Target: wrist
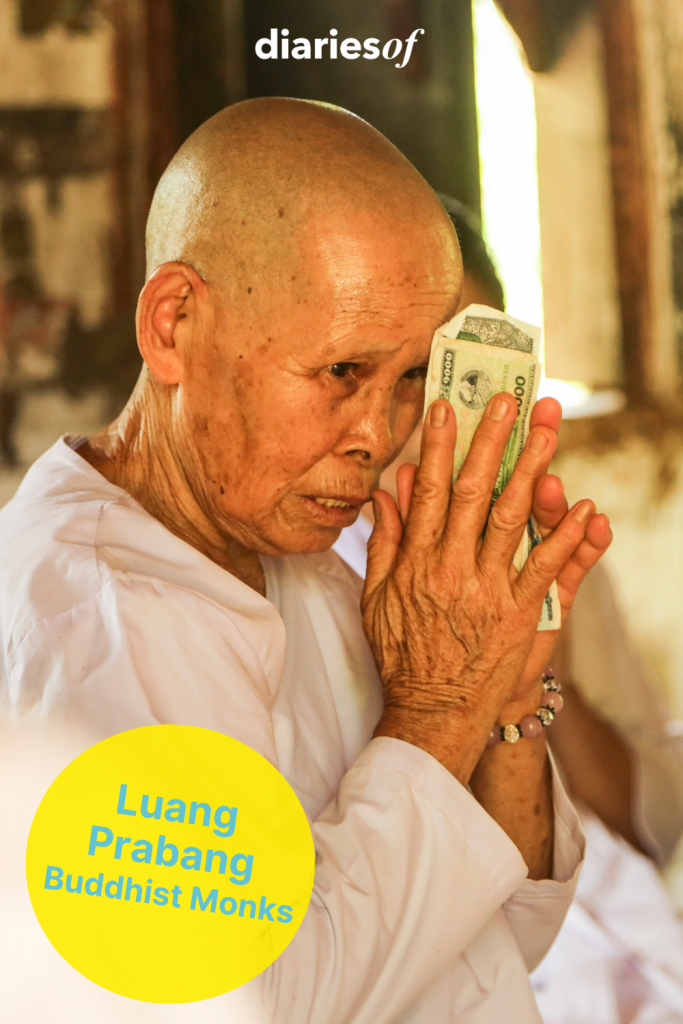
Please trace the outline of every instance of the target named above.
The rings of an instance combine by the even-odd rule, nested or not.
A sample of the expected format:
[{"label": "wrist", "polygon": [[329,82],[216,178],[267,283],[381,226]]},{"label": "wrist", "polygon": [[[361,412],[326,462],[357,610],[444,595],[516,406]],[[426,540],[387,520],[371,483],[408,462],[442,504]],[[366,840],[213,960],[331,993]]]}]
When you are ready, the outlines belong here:
[{"label": "wrist", "polygon": [[492,748],[501,743],[504,745],[517,743],[521,739],[538,739],[563,708],[563,699],[560,694],[561,686],[557,683],[553,670],[549,667],[544,670],[540,682],[537,706],[533,712],[529,712],[526,701],[505,704],[487,740],[487,747]]},{"label": "wrist", "polygon": [[459,711],[437,712],[413,711],[409,709],[390,707],[385,710],[375,728],[373,736],[386,736],[402,740],[420,748],[435,758],[459,781],[466,786],[475,767],[485,747],[490,728],[489,722],[478,719],[472,714]]}]

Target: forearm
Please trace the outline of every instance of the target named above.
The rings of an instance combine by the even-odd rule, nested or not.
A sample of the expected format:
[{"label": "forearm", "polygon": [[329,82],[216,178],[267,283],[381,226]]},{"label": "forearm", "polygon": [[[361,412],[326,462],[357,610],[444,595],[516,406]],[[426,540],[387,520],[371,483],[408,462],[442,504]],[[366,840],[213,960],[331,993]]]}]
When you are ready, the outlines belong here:
[{"label": "forearm", "polygon": [[[410,714],[393,710],[383,715],[375,731],[374,736],[391,736],[419,747],[432,755],[463,785],[469,785],[475,798],[515,844],[529,869],[529,879],[543,879],[552,877],[553,857],[553,828],[554,814],[549,759],[544,735],[513,744],[504,742],[492,747],[484,746],[490,727],[482,716]],[[506,721],[519,722],[528,712],[524,702],[507,705],[503,716]]]},{"label": "forearm", "polygon": [[470,788],[476,799],[515,844],[529,869],[529,878],[536,880],[552,878],[554,816],[550,764],[544,735],[531,739],[522,739],[517,744],[503,743],[486,749],[470,778]]}]

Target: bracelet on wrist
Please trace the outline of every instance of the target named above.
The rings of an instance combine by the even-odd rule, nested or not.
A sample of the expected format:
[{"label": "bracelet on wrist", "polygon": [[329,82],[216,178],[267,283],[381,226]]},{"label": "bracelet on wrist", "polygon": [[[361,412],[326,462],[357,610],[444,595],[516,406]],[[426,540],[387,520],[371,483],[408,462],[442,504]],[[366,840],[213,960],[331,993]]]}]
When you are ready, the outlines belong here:
[{"label": "bracelet on wrist", "polygon": [[491,732],[487,741],[487,746],[494,746],[502,742],[515,743],[524,738],[533,738],[539,736],[547,726],[551,724],[556,714],[560,712],[563,706],[563,699],[560,694],[561,686],[556,682],[553,670],[549,667],[544,670],[542,677],[545,692],[542,704],[533,715],[524,716],[518,724],[495,725]]}]

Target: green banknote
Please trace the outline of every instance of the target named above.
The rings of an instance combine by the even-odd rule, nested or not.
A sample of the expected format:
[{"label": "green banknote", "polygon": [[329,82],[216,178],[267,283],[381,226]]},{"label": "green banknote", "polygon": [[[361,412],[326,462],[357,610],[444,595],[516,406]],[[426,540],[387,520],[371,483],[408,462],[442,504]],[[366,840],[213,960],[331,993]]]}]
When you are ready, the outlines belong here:
[{"label": "green banknote", "polygon": [[[531,411],[536,399],[541,370],[540,357],[540,330],[485,306],[471,305],[436,331],[432,344],[425,398],[425,415],[432,402],[439,398],[447,399],[455,411],[458,433],[454,459],[453,480],[457,477],[469,450],[474,433],[492,396],[500,392],[512,393],[518,405],[518,415],[504,454],[495,485],[492,502],[498,498],[510,477],[528,436]],[[562,621],[557,586],[555,582],[546,596],[538,629],[558,629]],[[515,556],[514,563],[517,569],[521,569],[531,550],[542,539],[532,516]]]}]

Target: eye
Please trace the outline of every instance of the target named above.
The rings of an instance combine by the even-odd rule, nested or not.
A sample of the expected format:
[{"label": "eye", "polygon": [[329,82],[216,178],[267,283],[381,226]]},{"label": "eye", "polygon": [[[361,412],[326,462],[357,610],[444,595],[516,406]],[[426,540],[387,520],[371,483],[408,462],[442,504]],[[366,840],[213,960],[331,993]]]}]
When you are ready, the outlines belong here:
[{"label": "eye", "polygon": [[421,366],[412,368],[404,373],[403,377],[410,380],[425,380],[428,368],[426,364]]},{"label": "eye", "polygon": [[329,371],[336,377],[342,379],[346,378],[352,375],[353,371],[357,368],[358,364],[351,362],[339,362],[328,367]]}]

